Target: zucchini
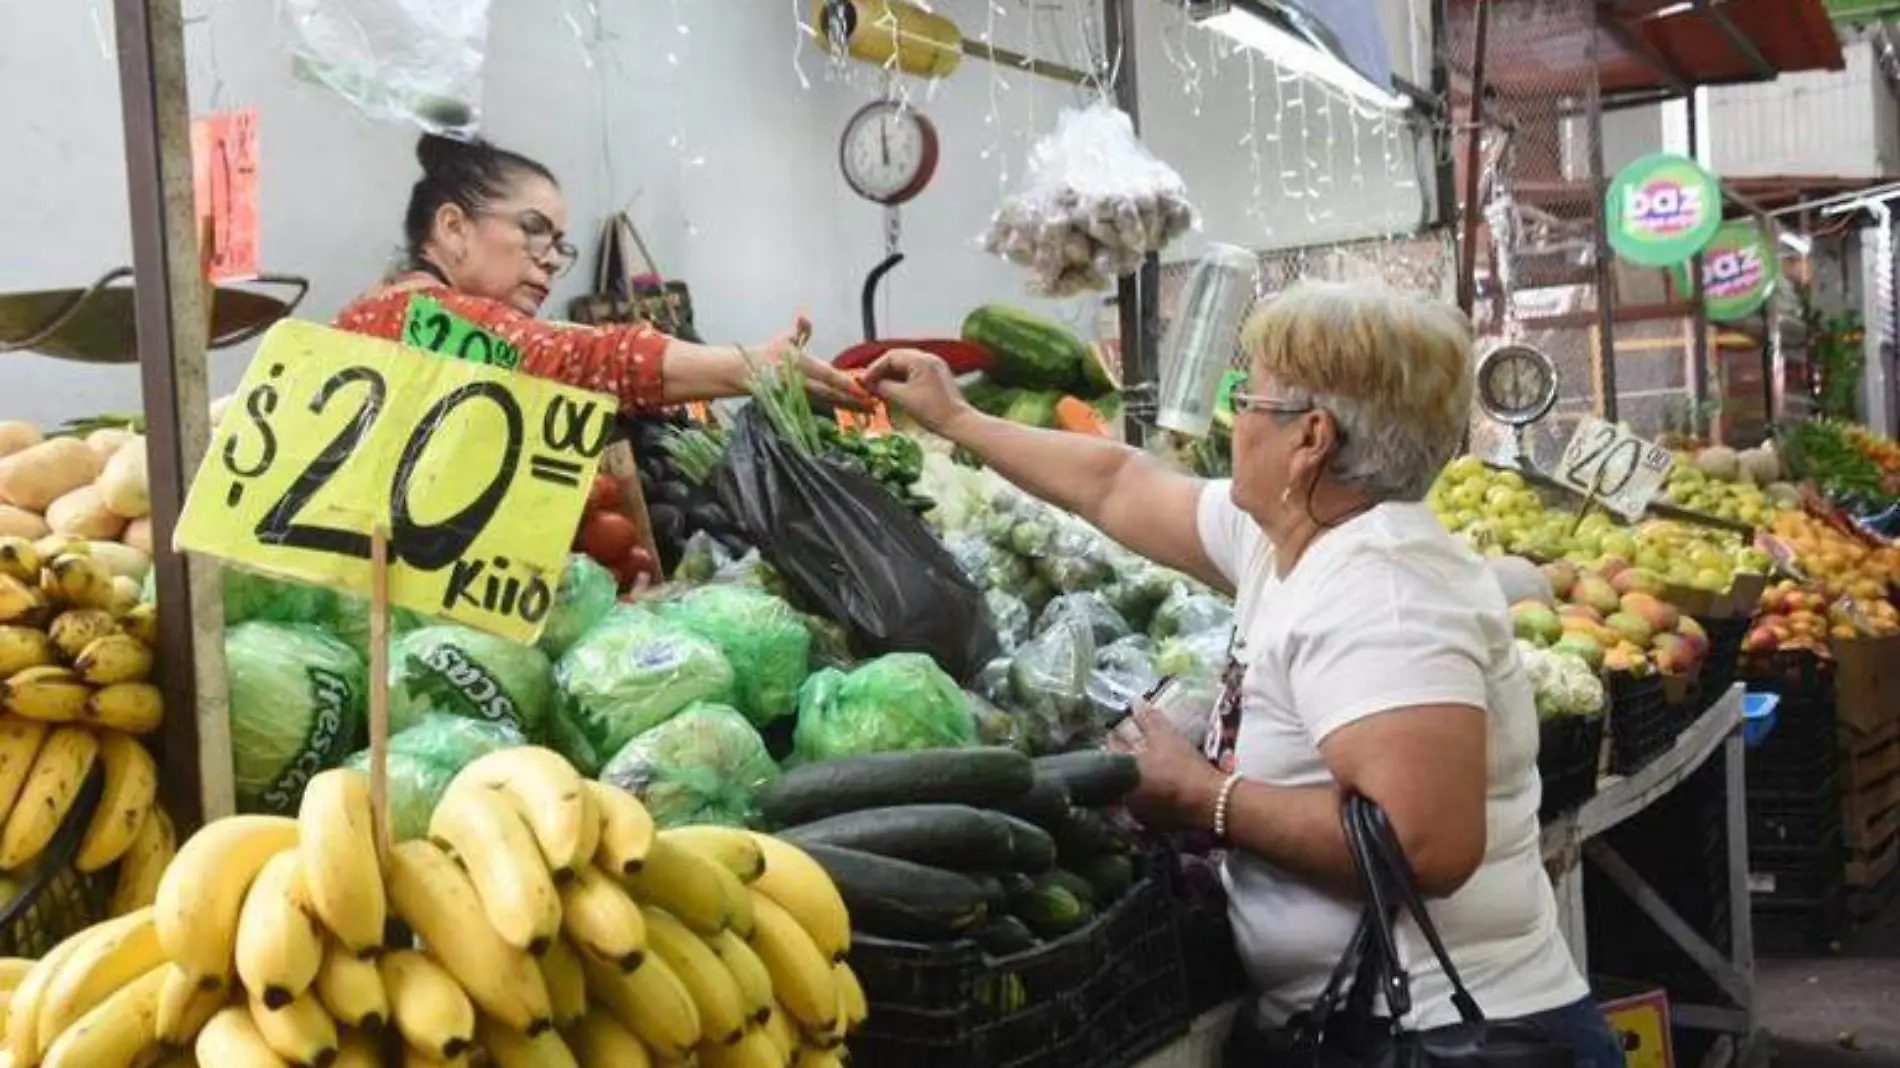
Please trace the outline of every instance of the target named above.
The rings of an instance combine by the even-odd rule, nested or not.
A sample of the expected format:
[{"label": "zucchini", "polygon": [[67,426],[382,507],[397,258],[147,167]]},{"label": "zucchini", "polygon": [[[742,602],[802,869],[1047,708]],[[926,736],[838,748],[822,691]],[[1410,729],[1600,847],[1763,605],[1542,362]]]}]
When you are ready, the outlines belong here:
[{"label": "zucchini", "polygon": [[1008,836],[1008,867],[1014,871],[1037,873],[1045,871],[1054,865],[1056,857],[1055,842],[1050,834],[1034,824],[1000,812],[986,814],[1005,828]]},{"label": "zucchini", "polygon": [[930,941],[946,940],[973,929],[986,920],[988,889],[963,875],[906,861],[833,846],[807,844],[801,846],[829,875],[847,906],[854,929],[885,938]]},{"label": "zucchini", "polygon": [[1109,854],[1094,858],[1078,867],[1076,873],[1088,881],[1094,891],[1094,901],[1099,907],[1115,903],[1132,888],[1135,880],[1134,864],[1128,857],[1116,854]]},{"label": "zucchini", "polygon": [[1066,820],[1071,804],[1066,787],[1054,775],[1036,774],[1028,791],[1005,803],[994,806],[997,810],[1051,831]]},{"label": "zucchini", "polygon": [[1039,940],[1023,921],[1013,915],[997,915],[990,918],[985,924],[974,931],[971,936],[984,953],[992,957],[1006,957],[1032,949],[1041,944]]},{"label": "zucchini", "polygon": [[865,809],[834,816],[783,830],[779,836],[800,845],[816,843],[861,851],[963,872],[993,870],[1012,867],[1013,833],[1004,816],[964,805],[946,804],[921,804]]},{"label": "zucchini", "polygon": [[766,822],[775,827],[795,826],[840,813],[912,803],[953,803],[985,807],[1007,802],[1027,792],[1035,782],[1031,760],[1016,751],[998,747],[878,753],[807,764],[788,771],[760,794],[759,803]]},{"label": "zucchini", "polygon": [[1058,862],[1076,869],[1099,856],[1126,853],[1128,845],[1119,832],[1101,814],[1085,809],[1071,809],[1065,820],[1051,831],[1057,848]]},{"label": "zucchini", "polygon": [[1096,808],[1115,804],[1138,787],[1140,780],[1139,764],[1131,755],[1101,751],[1081,751],[1041,757],[1034,761],[1037,776],[1050,775],[1066,787],[1072,804],[1086,808]]},{"label": "zucchini", "polygon": [[1046,879],[1037,881],[1028,891],[1013,895],[1010,902],[1011,913],[1023,921],[1038,937],[1054,939],[1085,926],[1093,917],[1093,910],[1070,890],[1056,882]]},{"label": "zucchini", "polygon": [[1067,890],[1079,900],[1092,908],[1099,904],[1095,887],[1084,877],[1074,872],[1060,868],[1055,868],[1044,874],[1042,880]]}]

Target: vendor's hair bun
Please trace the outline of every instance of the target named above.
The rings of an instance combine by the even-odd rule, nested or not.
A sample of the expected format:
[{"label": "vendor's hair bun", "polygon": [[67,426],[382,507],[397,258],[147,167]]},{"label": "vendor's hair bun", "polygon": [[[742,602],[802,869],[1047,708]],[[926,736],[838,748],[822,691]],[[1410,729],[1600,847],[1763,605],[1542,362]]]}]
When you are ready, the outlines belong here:
[{"label": "vendor's hair bun", "polygon": [[415,152],[424,173],[413,187],[404,222],[406,252],[412,261],[420,261],[435,224],[435,214],[443,204],[455,204],[471,215],[489,203],[506,196],[512,183],[524,175],[535,175],[554,183],[555,179],[545,166],[527,157],[477,139],[467,141],[432,133],[420,137]]},{"label": "vendor's hair bun", "polygon": [[482,156],[493,148],[482,141],[467,142],[456,138],[433,133],[424,133],[417,143],[416,156],[426,174],[439,174]]}]

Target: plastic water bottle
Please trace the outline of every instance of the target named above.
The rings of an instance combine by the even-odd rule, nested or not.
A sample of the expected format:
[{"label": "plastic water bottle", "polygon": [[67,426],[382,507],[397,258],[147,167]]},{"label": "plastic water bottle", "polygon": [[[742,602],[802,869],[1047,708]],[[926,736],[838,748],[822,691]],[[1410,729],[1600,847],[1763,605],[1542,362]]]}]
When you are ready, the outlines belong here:
[{"label": "plastic water bottle", "polygon": [[1240,323],[1254,302],[1258,260],[1254,253],[1232,245],[1212,244],[1194,267],[1176,313],[1170,324],[1159,355],[1160,388],[1155,422],[1160,427],[1195,437],[1205,437],[1210,429],[1220,381],[1232,364]]}]

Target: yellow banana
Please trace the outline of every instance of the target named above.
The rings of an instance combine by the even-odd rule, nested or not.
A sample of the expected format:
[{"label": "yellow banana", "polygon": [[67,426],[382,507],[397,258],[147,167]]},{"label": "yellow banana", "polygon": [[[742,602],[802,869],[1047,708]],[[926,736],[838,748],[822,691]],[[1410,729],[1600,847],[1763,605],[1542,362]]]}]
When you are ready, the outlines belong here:
[{"label": "yellow banana", "polygon": [[558,1032],[549,1029],[532,1036],[514,1030],[488,1017],[483,1017],[477,1028],[478,1038],[493,1068],[579,1068],[579,1064]]},{"label": "yellow banana", "polygon": [[843,900],[828,874],[807,854],[793,844],[768,835],[751,832],[765,859],[765,871],[751,888],[775,903],[793,916],[828,960],[843,960],[850,949],[850,919]]},{"label": "yellow banana", "polygon": [[166,973],[161,967],[154,967],[132,978],[67,1027],[61,1028],[42,1061],[46,1068],[131,1068],[140,1055],[157,1047],[155,1024],[158,996]]},{"label": "yellow banana", "polygon": [[[0,991],[10,992],[17,988],[26,975],[37,962],[29,958],[6,957],[0,959]],[[0,1013],[0,1019],[4,1019],[4,1013]]]},{"label": "yellow banana", "polygon": [[69,661],[77,658],[93,641],[119,632],[119,625],[108,611],[101,609],[75,608],[66,611],[54,618],[48,629],[48,637]]},{"label": "yellow banana", "polygon": [[[519,746],[487,754],[466,765],[451,783],[451,791],[464,784],[504,790],[519,802],[522,816],[526,820],[551,872],[563,875],[591,857],[591,843],[598,843],[598,812],[588,808],[585,797],[585,780],[564,757],[544,747]],[[589,828],[590,815],[596,824]]]},{"label": "yellow banana", "polygon": [[246,1006],[234,1005],[217,1011],[198,1033],[193,1048],[198,1064],[212,1068],[289,1068],[289,1064],[268,1045]]},{"label": "yellow banana", "polygon": [[0,682],[0,708],[20,716],[45,722],[64,723],[76,721],[83,716],[93,688],[67,668],[49,665],[26,669]]},{"label": "yellow banana", "polygon": [[345,1031],[339,1035],[338,1056],[330,1068],[383,1068],[383,1058],[379,1040],[372,1035],[357,1031]]},{"label": "yellow banana", "polygon": [[868,1017],[869,1009],[865,993],[854,971],[844,961],[834,964],[834,976],[839,992],[841,1011],[844,1019],[846,1034],[855,1033]]},{"label": "yellow banana", "polygon": [[122,915],[154,903],[158,884],[165,870],[175,855],[177,846],[174,824],[161,805],[154,804],[130,847],[119,860],[109,911],[111,915]]},{"label": "yellow banana", "polygon": [[383,876],[379,868],[370,805],[369,776],[356,770],[335,769],[317,774],[307,785],[298,814],[303,875],[317,915],[348,949],[356,954],[372,953],[382,946],[387,910]]},{"label": "yellow banana", "polygon": [[807,1046],[800,1048],[793,1063],[793,1068],[844,1068],[848,1063],[848,1057],[842,1047],[827,1049]]},{"label": "yellow banana", "polygon": [[743,884],[752,884],[764,873],[766,862],[763,852],[749,832],[737,828],[708,825],[693,825],[664,830],[658,834],[696,851],[726,868]]},{"label": "yellow banana", "polygon": [[215,988],[227,984],[233,974],[236,933],[245,896],[255,878],[272,857],[297,845],[297,822],[277,816],[241,815],[213,821],[185,842],[160,881],[154,906],[160,939],[168,956],[202,985]]},{"label": "yellow banana", "polygon": [[539,966],[549,993],[553,1019],[557,1028],[568,1028],[587,1013],[586,981],[577,950],[564,938],[555,940],[549,951],[540,958]]},{"label": "yellow banana", "polygon": [[122,617],[139,604],[141,590],[140,581],[119,573],[111,578],[111,601],[109,609],[116,617]]},{"label": "yellow banana", "polygon": [[158,1001],[155,1028],[158,1040],[165,1045],[181,1049],[190,1048],[205,1025],[226,1003],[226,991],[222,988],[210,989],[200,986],[195,976],[173,964],[166,967]]},{"label": "yellow banana", "polygon": [[764,1024],[771,1011],[774,1000],[770,974],[748,944],[731,931],[724,931],[705,939],[706,943],[718,956],[737,984],[749,1019],[756,1024]]},{"label": "yellow banana", "polygon": [[601,823],[599,843],[594,858],[597,865],[608,872],[621,877],[635,873],[642,868],[656,831],[650,813],[634,795],[615,786],[589,780],[584,785],[595,800]]},{"label": "yellow banana", "polygon": [[87,720],[98,725],[134,734],[147,734],[157,729],[163,719],[163,699],[160,689],[148,682],[126,682],[103,687],[93,691],[83,711]]},{"label": "yellow banana", "polygon": [[97,756],[99,745],[97,738],[85,728],[66,726],[53,730],[37,756],[27,781],[0,831],[0,869],[15,870],[38,856],[50,841],[77,798]]},{"label": "yellow banana", "polygon": [[728,885],[737,887],[737,881],[728,871],[696,852],[662,837],[656,837],[640,870],[624,877],[625,884],[636,899],[665,908],[696,931],[710,934],[732,924],[735,908]]},{"label": "yellow banana", "polygon": [[[451,1063],[433,1057],[422,1051],[405,1044],[401,1051],[401,1060],[402,1068],[443,1068]],[[456,1063],[463,1064],[472,1064],[476,1062],[471,1058]]]},{"label": "yellow banana", "polygon": [[340,1023],[352,1028],[373,1032],[381,1029],[389,1019],[390,1009],[386,989],[375,961],[358,956],[333,937],[326,942],[323,960],[315,982],[315,989],[326,1010]]},{"label": "yellow banana", "polygon": [[73,865],[84,874],[98,871],[119,860],[135,842],[153,810],[157,787],[157,767],[149,752],[134,738],[116,731],[106,731],[99,739],[99,759],[105,772],[105,787],[97,808],[87,828]]},{"label": "yellow banana", "polygon": [[516,947],[539,955],[558,936],[561,926],[561,903],[553,880],[534,837],[513,802],[495,790],[476,786],[452,787],[436,808],[428,826],[431,838],[453,850],[466,869],[479,894],[485,914],[504,939]]},{"label": "yellow banana", "polygon": [[58,534],[50,534],[35,541],[34,547],[42,561],[49,561],[58,556],[66,554],[90,555],[90,543],[84,539]]},{"label": "yellow banana", "polygon": [[591,865],[577,868],[573,878],[559,889],[563,930],[580,950],[627,972],[637,968],[643,959],[646,945],[646,926],[639,908],[621,887]]},{"label": "yellow banana", "polygon": [[624,974],[610,965],[583,955],[583,967],[587,974],[590,996],[620,1023],[635,1034],[656,1058],[666,1061],[682,1061],[701,1040],[701,1024],[695,1004],[680,979],[656,956],[651,956],[635,971]]},{"label": "yellow banana", "polygon": [[388,877],[389,900],[397,914],[417,935],[483,1011],[521,1031],[537,1031],[550,1025],[551,1010],[546,987],[532,956],[505,941],[484,919],[479,896],[469,877],[438,847],[424,840],[401,842],[391,850]]},{"label": "yellow banana", "polygon": [[760,1028],[772,1041],[779,1050],[783,1064],[790,1065],[797,1055],[800,1045],[798,1034],[791,1022],[786,1011],[775,1001],[771,1012]]},{"label": "yellow banana", "polygon": [[802,1039],[805,1046],[825,1050],[840,1048],[844,1043],[847,1032],[847,1023],[841,995],[836,1017],[828,1026],[805,1028],[802,1033]]},{"label": "yellow banana", "polygon": [[[96,934],[78,948],[53,977],[41,999],[35,1031],[44,1047],[117,991],[165,963],[150,912],[148,908],[94,927]],[[152,1003],[155,1008],[157,987],[154,982]]]},{"label": "yellow banana", "polygon": [[711,947],[664,910],[648,906],[643,912],[647,921],[649,946],[668,966],[686,987],[699,1013],[703,1044],[730,1044],[738,1042],[745,1032],[748,1020],[748,1009],[734,977]]},{"label": "yellow banana", "polygon": [[580,1063],[588,1068],[607,1066],[614,1068],[651,1068],[652,1060],[646,1048],[634,1034],[605,1011],[597,1008],[577,1021],[564,1032],[568,1044]]},{"label": "yellow banana", "polygon": [[83,680],[96,686],[144,680],[149,674],[153,665],[154,655],[150,648],[129,634],[117,633],[97,638],[87,644],[73,663],[74,669]]},{"label": "yellow banana", "polygon": [[42,559],[31,540],[18,536],[0,537],[0,573],[24,583],[37,583],[42,566]]},{"label": "yellow banana", "polygon": [[274,855],[261,869],[245,895],[238,921],[234,946],[235,971],[242,984],[266,1010],[280,1010],[304,994],[315,981],[323,958],[322,930],[315,917],[303,878],[299,848],[293,847]]},{"label": "yellow banana", "polygon": [[156,649],[158,645],[158,615],[156,605],[151,603],[140,603],[134,605],[123,614],[119,621],[124,630],[151,648]]},{"label": "yellow banana", "polygon": [[104,565],[88,556],[68,551],[54,557],[41,571],[41,591],[52,601],[72,607],[109,609],[113,600],[111,573]]},{"label": "yellow banana", "polygon": [[699,1062],[702,1068],[783,1068],[784,1063],[780,1050],[770,1037],[760,1030],[755,1029],[742,1035],[739,1040],[725,1044],[703,1044],[698,1051]]},{"label": "yellow banana", "polygon": [[47,723],[10,715],[0,716],[0,823],[11,812],[16,800],[28,777],[43,742],[52,729]]},{"label": "yellow banana", "polygon": [[254,997],[249,1000],[249,1009],[253,1022],[266,1045],[281,1058],[293,1065],[327,1065],[335,1059],[339,1038],[336,1026],[313,995],[307,993],[277,1009],[268,1008]]},{"label": "yellow banana", "polygon": [[47,633],[34,627],[11,625],[0,626],[0,678],[10,677],[29,668],[57,664],[60,651]]},{"label": "yellow banana", "polygon": [[781,1003],[803,1030],[824,1032],[834,1027],[838,1014],[839,1001],[831,961],[827,960],[811,938],[790,913],[763,894],[755,891],[756,930],[750,944],[771,975],[774,989]]},{"label": "yellow banana", "polygon": [[97,932],[92,928],[74,934],[53,947],[27,973],[13,991],[9,1000],[5,1031],[6,1050],[18,1068],[33,1068],[39,1062],[39,1052],[43,1047],[38,1035],[37,1024],[40,1008],[54,978],[63,967]]},{"label": "yellow banana", "polygon": [[476,1011],[467,994],[444,967],[414,950],[395,950],[384,955],[376,964],[388,997],[392,1020],[406,1042],[420,1050],[448,1062],[468,1053],[475,1037]]},{"label": "yellow banana", "polygon": [[39,589],[10,575],[0,574],[0,623],[31,624],[42,621],[48,606],[48,600]]}]

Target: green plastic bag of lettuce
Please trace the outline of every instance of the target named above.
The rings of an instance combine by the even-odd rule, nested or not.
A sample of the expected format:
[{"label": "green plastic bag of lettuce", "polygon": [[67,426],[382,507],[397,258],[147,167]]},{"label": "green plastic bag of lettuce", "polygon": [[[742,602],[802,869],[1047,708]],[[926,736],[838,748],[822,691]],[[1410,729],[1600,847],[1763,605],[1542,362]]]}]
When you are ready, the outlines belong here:
[{"label": "green plastic bag of lettuce", "polygon": [[734,671],[735,705],[756,727],[795,713],[798,689],[807,676],[812,640],[798,613],[783,600],[758,588],[740,585],[719,585],[697,588],[657,607],[659,616],[717,645]]},{"label": "green plastic bag of lettuce", "polygon": [[697,703],[634,738],[608,760],[598,777],[641,798],[659,827],[711,823],[745,827],[756,815],[756,795],[780,774],[757,730],[736,710],[723,704]]},{"label": "green plastic bag of lettuce", "polygon": [[309,625],[250,621],[229,627],[224,641],[237,803],[246,812],[295,813],[307,780],[319,771],[332,767],[361,743],[365,723],[366,671],[362,657],[324,630]]},{"label": "green plastic bag of lettuce", "polygon": [[[507,723],[478,721],[460,716],[426,713],[410,728],[392,734],[389,744],[387,795],[392,834],[396,842],[425,837],[433,810],[456,773],[473,760],[494,751],[527,743],[520,731]],[[344,766],[368,772],[370,754],[365,750],[350,755]]]},{"label": "green plastic bag of lettuce", "polygon": [[832,667],[815,672],[800,689],[794,743],[796,758],[802,762],[887,751],[976,745],[976,722],[960,687],[927,654],[891,653],[863,663],[848,674]]},{"label": "green plastic bag of lettuce", "polygon": [[579,639],[613,610],[617,602],[616,580],[610,572],[585,554],[570,554],[559,581],[554,603],[537,645],[550,659],[558,659]]},{"label": "green plastic bag of lettuce", "polygon": [[410,631],[393,642],[389,667],[391,731],[402,731],[415,724],[424,713],[435,712],[509,724],[530,738],[541,738],[553,697],[553,666],[539,649],[457,624],[437,624]]},{"label": "green plastic bag of lettuce", "polygon": [[734,688],[734,671],[716,645],[640,607],[618,607],[574,644],[556,665],[555,675],[561,696],[547,729],[548,743],[588,775],[598,774],[601,764],[638,735],[658,725],[697,701],[729,702]]}]

